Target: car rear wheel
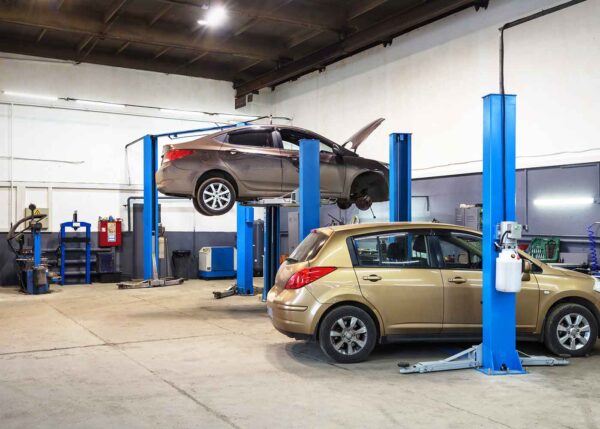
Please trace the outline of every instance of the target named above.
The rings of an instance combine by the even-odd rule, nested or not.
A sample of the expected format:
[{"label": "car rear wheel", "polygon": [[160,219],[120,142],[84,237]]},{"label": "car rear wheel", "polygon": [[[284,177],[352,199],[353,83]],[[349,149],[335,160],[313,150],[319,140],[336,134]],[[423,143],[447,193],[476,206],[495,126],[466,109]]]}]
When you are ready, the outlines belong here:
[{"label": "car rear wheel", "polygon": [[544,333],[546,347],[553,353],[559,355],[582,356],[589,354],[595,343],[598,336],[598,325],[595,317],[590,310],[580,304],[568,303],[560,305],[553,309],[547,319]]},{"label": "car rear wheel", "polygon": [[196,196],[196,203],[201,214],[205,214],[211,216],[215,216],[222,215],[231,210],[236,200],[236,194],[235,189],[231,183],[226,179],[222,177],[211,177],[202,182],[198,188]]},{"label": "car rear wheel", "polygon": [[377,332],[375,323],[371,317],[366,311],[354,306],[343,306],[336,308],[326,315],[321,324],[319,330],[319,341],[321,349],[327,356],[336,361],[342,363],[355,363],[365,361],[372,351],[376,343]]}]

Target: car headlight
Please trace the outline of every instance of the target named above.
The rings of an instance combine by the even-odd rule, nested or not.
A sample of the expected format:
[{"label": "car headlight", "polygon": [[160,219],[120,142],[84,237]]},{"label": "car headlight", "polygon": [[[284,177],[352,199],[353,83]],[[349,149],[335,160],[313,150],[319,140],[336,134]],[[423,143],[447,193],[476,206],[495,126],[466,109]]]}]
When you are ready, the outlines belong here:
[{"label": "car headlight", "polygon": [[594,283],[593,290],[600,293],[600,278],[596,278],[595,276],[594,281]]}]

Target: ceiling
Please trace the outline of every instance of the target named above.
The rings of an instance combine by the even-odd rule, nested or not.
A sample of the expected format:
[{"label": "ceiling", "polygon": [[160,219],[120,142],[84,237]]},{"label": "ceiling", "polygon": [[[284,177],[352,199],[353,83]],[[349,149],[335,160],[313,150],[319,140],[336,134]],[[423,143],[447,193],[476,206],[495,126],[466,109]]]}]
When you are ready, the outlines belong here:
[{"label": "ceiling", "polygon": [[[487,7],[488,0],[218,0],[171,0],[0,0],[0,51],[82,62],[231,81],[236,89],[239,105],[245,103],[246,95],[263,88],[275,86],[326,66],[350,55],[378,44],[388,44],[396,36],[470,7]],[[201,25],[196,22],[206,14],[206,6],[225,5],[229,16],[223,26],[210,28]]]}]

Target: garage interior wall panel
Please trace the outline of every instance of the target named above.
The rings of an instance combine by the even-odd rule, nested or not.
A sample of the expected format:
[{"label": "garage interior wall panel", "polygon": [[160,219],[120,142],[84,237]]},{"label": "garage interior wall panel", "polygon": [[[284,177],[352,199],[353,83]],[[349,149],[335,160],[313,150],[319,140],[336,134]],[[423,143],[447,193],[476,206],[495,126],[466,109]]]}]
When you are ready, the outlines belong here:
[{"label": "garage interior wall panel", "polygon": [[[126,197],[140,194],[143,181],[143,156],[141,143],[132,146],[125,152],[126,144],[144,135],[197,128],[215,125],[206,122],[174,117],[155,110],[129,108],[112,111],[108,109],[85,109],[73,102],[40,102],[29,100],[9,106],[7,97],[0,97],[0,143],[0,231],[7,231],[11,220],[11,208],[13,221],[22,216],[23,210],[31,202],[44,207],[50,205],[51,231],[57,231],[60,223],[71,219],[73,210],[78,210],[81,219],[91,222],[95,230],[98,216],[114,215],[126,219]],[[7,54],[0,54],[0,89],[46,95],[185,110],[196,110],[216,112],[233,112],[234,92],[230,83],[218,81],[85,64],[74,65],[52,60],[36,59]],[[235,231],[235,211],[221,218],[207,218],[194,212],[191,202],[183,201],[165,208],[163,222],[169,231]],[[159,154],[164,144],[183,142],[191,138],[173,140],[159,139]],[[11,180],[15,183],[14,204],[9,204],[9,184]],[[12,157],[41,159],[42,161],[14,159],[12,173],[9,159],[12,142]],[[245,110],[265,108],[268,97]]]},{"label": "garage interior wall panel", "polygon": [[[481,171],[482,143],[482,96],[499,91],[498,70],[499,27],[505,23],[564,2],[545,0],[503,0],[490,2],[488,9],[477,12],[471,8],[396,38],[389,47],[378,46],[329,66],[322,72],[316,72],[277,87],[274,92],[262,90],[272,98],[274,114],[285,114],[293,117],[295,124],[318,132],[342,143],[362,125],[381,116],[387,119],[357,151],[361,155],[388,162],[388,134],[394,132],[413,132],[413,177],[430,177]],[[600,0],[590,0],[508,30],[505,34],[505,84],[508,92],[517,94],[517,167],[522,168],[596,161],[600,159],[599,130],[600,96]]]}]

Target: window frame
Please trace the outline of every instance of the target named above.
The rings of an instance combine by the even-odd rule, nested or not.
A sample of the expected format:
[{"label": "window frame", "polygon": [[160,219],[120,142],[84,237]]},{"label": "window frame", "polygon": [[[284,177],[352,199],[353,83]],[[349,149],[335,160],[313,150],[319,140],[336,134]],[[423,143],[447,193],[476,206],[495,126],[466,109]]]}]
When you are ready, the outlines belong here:
[{"label": "window frame", "polygon": [[[470,232],[458,230],[439,230],[434,234],[435,240],[435,245],[434,249],[437,254],[437,261],[439,265],[440,269],[452,270],[469,271],[483,271],[483,250],[479,256],[481,260],[481,268],[459,267],[450,267],[446,266],[443,255],[440,238],[457,234],[470,236],[479,239],[481,242],[483,248],[483,238],[481,235]],[[462,246],[458,244],[452,243],[457,246],[468,252],[470,257],[471,250]]]},{"label": "window frame", "polygon": [[[433,246],[431,230],[423,229],[403,229],[399,230],[380,231],[354,235],[347,237],[346,242],[353,268],[406,269],[439,269],[437,258],[433,257],[437,254]],[[369,238],[375,237],[379,240],[379,236],[390,236],[388,235],[403,234],[423,235],[425,237],[427,249],[427,266],[412,267],[405,264],[387,264],[383,265],[381,262],[381,250],[379,247],[379,257],[380,263],[368,265],[360,263],[357,249],[354,243],[356,239]]]},{"label": "window frame", "polygon": [[[275,148],[277,147],[275,139],[274,132],[271,128],[249,128],[251,129],[232,130],[226,133],[225,143],[235,146],[239,148]],[[269,145],[265,146],[243,145],[231,142],[229,137],[233,134],[237,134],[260,133],[270,134],[270,138]]]},{"label": "window frame", "polygon": [[276,141],[275,146],[282,150],[287,150],[297,152],[299,152],[299,144],[298,146],[298,150],[286,149],[283,146],[283,139],[280,131],[284,130],[294,132],[301,134],[305,134],[311,136],[310,139],[318,140],[321,144],[326,146],[330,148],[332,152],[324,151],[320,151],[320,153],[326,153],[334,155],[338,153],[336,149],[337,145],[333,142],[326,138],[310,131],[306,130],[298,130],[287,128],[279,127],[274,130],[274,134],[276,135],[276,139],[273,140]]}]

